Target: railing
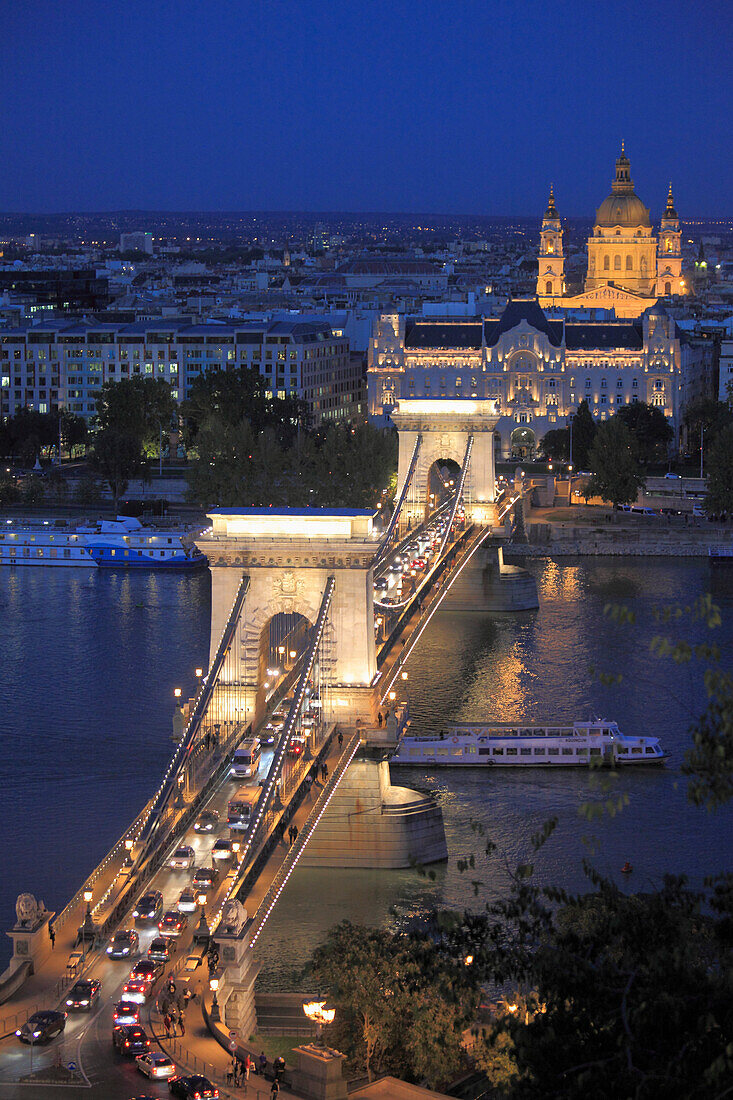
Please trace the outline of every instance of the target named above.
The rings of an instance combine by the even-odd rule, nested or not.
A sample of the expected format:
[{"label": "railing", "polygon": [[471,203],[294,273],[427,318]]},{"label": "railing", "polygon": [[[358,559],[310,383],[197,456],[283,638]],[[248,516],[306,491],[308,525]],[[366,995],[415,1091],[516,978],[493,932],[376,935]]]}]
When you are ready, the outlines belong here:
[{"label": "railing", "polygon": [[397,501],[391,518],[378,551],[374,559],[373,566],[376,567],[387,552],[390,542],[399,522],[400,514],[414,475],[423,438],[422,434],[418,434],[415,443],[411,459],[403,486]]},{"label": "railing", "polygon": [[312,834],[323,815],[361,743],[360,734],[354,734],[347,743],[337,764],[294,842],[289,849],[259,906],[250,929],[250,948],[253,948],[267,920]]},{"label": "railing", "polygon": [[[325,629],[326,620],[335,586],[335,576],[328,576],[318,615],[312,631],[312,635],[309,648],[304,656],[301,673],[286,722],[279,738],[267,776],[242,843],[242,864],[253,846],[255,837],[269,807],[282,772],[288,746],[305,697],[306,688],[315,662],[315,658]],[[238,890],[238,883],[236,879],[222,902],[212,927],[212,933],[218,924],[225,903]]]},{"label": "railing", "polygon": [[0,1018],[0,1039],[12,1034],[25,1023],[33,1013],[48,1008],[49,1004],[56,1005],[64,992],[72,982],[76,980],[77,974],[64,974],[58,980],[50,993],[46,994],[42,999],[20,1009],[16,1013]]},{"label": "railing", "polygon": [[176,786],[179,775],[191,756],[196,736],[213,694],[225,658],[232,643],[249,583],[249,576],[243,575],[228,618],[222,633],[215,657],[201,686],[183,738],[176,748],[152,804],[147,822],[143,827],[140,837],[142,844],[136,860],[136,868],[144,862],[156,841],[156,833],[166,807]]}]

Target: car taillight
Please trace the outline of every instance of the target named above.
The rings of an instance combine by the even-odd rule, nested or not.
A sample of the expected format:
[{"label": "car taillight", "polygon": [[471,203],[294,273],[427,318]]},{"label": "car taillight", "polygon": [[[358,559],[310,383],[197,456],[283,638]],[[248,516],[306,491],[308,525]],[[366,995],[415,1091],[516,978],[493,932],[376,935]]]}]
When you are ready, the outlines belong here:
[{"label": "car taillight", "polygon": [[125,1046],[128,1047],[130,1046],[130,1042],[129,1041],[125,1041]]}]

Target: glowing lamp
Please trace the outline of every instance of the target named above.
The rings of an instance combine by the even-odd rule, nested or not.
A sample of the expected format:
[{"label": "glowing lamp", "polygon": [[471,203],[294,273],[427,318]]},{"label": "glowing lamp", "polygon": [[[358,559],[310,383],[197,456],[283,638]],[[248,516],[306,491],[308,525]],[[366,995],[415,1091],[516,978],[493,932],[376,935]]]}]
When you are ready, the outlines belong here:
[{"label": "glowing lamp", "polygon": [[180,699],[182,692],[182,688],[178,687],[174,689],[174,697],[178,699],[179,697]]},{"label": "glowing lamp", "polygon": [[209,979],[209,985],[212,992],[215,994],[217,993],[219,986],[219,980],[216,976]]},{"label": "glowing lamp", "polygon": [[197,901],[200,906],[205,906],[207,901],[207,895],[204,893],[200,893],[197,898]]},{"label": "glowing lamp", "polygon": [[401,674],[401,678],[403,681],[407,681],[408,677],[408,673],[404,670]]},{"label": "glowing lamp", "polygon": [[331,1008],[326,1008],[326,1001],[321,1002],[313,1002],[303,1003],[302,1007],[305,1015],[312,1022],[316,1024],[316,1041],[322,1046],[322,1029],[324,1025],[332,1023],[335,1018],[335,1009]]},{"label": "glowing lamp", "polygon": [[278,646],[277,650],[280,655],[284,655],[285,653],[285,647],[281,645],[282,646]]},{"label": "glowing lamp", "polygon": [[396,697],[396,693],[394,691],[390,691],[388,697],[390,701],[391,702],[395,702],[394,701]]},{"label": "glowing lamp", "polygon": [[93,893],[90,889],[86,889],[83,894],[84,901],[88,904],[90,903],[93,895]]},{"label": "glowing lamp", "polygon": [[474,956],[469,954],[465,957],[464,962],[465,966],[470,966],[473,962]]},{"label": "glowing lamp", "polygon": [[195,670],[195,674],[197,678],[201,678],[203,675],[203,669],[201,668],[196,668]]},{"label": "glowing lamp", "polygon": [[289,656],[291,660],[296,658],[298,652],[294,650],[290,650],[289,652]]}]

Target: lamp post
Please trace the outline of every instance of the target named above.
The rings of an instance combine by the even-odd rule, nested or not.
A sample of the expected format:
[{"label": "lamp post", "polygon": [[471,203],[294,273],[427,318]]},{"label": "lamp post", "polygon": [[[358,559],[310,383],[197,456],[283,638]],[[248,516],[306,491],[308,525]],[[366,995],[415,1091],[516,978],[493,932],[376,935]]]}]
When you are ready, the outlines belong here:
[{"label": "lamp post", "polygon": [[220,1014],[217,994],[219,986],[219,979],[216,977],[211,977],[209,983],[213,996],[210,1016],[211,1022],[220,1022]]},{"label": "lamp post", "polygon": [[125,840],[126,857],[123,867],[129,870],[133,864],[132,856],[133,842],[131,838]]},{"label": "lamp post", "polygon": [[303,1011],[307,1018],[316,1024],[316,1044],[321,1047],[324,1045],[322,1035],[323,1025],[332,1023],[335,1018],[335,1009],[330,1008],[326,1008],[326,1001],[320,1002],[309,1002],[302,1005]]},{"label": "lamp post", "polygon": [[204,893],[200,893],[197,898],[198,903],[201,908],[200,918],[194,933],[194,941],[199,944],[204,943],[208,943],[210,936],[210,932],[206,918],[205,912],[205,908],[208,896]]},{"label": "lamp post", "polygon": [[84,920],[80,932],[81,941],[85,944],[89,941],[93,944],[96,939],[96,928],[91,909],[91,902],[93,894],[92,889],[85,889],[83,895],[84,900],[86,903],[86,910]]}]

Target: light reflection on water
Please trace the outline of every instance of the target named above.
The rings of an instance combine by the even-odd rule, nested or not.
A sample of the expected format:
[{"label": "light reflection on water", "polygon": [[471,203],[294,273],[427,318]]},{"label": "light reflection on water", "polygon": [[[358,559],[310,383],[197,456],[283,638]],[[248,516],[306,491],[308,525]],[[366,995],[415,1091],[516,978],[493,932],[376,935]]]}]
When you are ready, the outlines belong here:
[{"label": "light reflection on water", "polygon": [[[602,615],[607,602],[623,602],[640,614],[657,603],[690,600],[709,585],[707,563],[656,559],[587,559],[529,563],[538,580],[540,611],[509,616],[443,612],[435,616],[408,668],[414,729],[435,733],[449,720],[571,721],[592,711],[615,718],[630,733],[658,733],[673,757],[667,768],[621,772],[614,790],[628,793],[632,804],[622,815],[589,824],[576,813],[583,800],[601,797],[598,776],[580,772],[393,769],[395,781],[435,792],[443,808],[450,860],[434,868],[434,881],[412,871],[296,870],[260,938],[261,986],[293,989],[302,962],[330,926],[342,918],[378,924],[397,924],[435,905],[476,905],[469,881],[457,871],[456,860],[475,851],[482,896],[493,899],[508,888],[508,869],[529,856],[531,834],[551,815],[559,816],[558,832],[536,862],[542,880],[582,889],[581,858],[590,854],[600,869],[615,876],[627,858],[635,865],[627,887],[642,888],[670,869],[698,877],[701,870],[731,868],[728,840],[733,831],[733,810],[710,816],[687,805],[679,769],[690,719],[704,704],[704,693],[689,669],[650,661],[647,645],[657,628],[647,623],[636,631],[609,623]],[[4,800],[0,826],[4,873],[0,880],[0,914],[9,928],[16,894],[27,888],[55,908],[61,907],[152,792],[172,748],[169,738],[173,686],[193,690],[193,671],[207,656],[210,594],[207,574],[189,577],[25,568],[0,571],[0,782]],[[713,591],[724,610],[723,659],[730,662],[733,634],[732,582],[719,577]],[[624,672],[622,685],[606,689],[587,675],[590,666]],[[471,822],[480,822],[500,849],[488,862],[483,856]]]},{"label": "light reflection on water", "polygon": [[[664,870],[683,872],[698,882],[702,871],[733,868],[728,840],[733,833],[733,806],[713,816],[688,805],[679,767],[691,719],[705,704],[703,687],[690,669],[650,659],[648,644],[659,628],[644,617],[657,604],[688,601],[710,586],[707,562],[654,559],[578,559],[565,562],[531,562],[529,567],[538,579],[540,611],[502,616],[444,612],[437,614],[421,640],[421,650],[408,663],[413,729],[434,734],[448,721],[571,721],[594,713],[615,718],[625,732],[658,734],[673,757],[666,767],[622,771],[607,794],[608,777],[581,771],[393,768],[393,781],[433,792],[442,805],[449,848],[449,864],[437,867],[434,883],[410,871],[376,872],[296,870],[261,938],[261,987],[293,988],[300,962],[336,919],[393,925],[433,905],[478,906],[470,881],[480,880],[480,898],[495,899],[508,889],[510,869],[532,856],[530,836],[551,816],[558,815],[558,831],[536,860],[538,878],[574,889],[585,888],[581,863],[584,858],[631,890],[658,884]],[[583,802],[627,793],[631,803],[623,813],[590,823],[577,812]],[[733,590],[722,580],[713,593],[724,610],[723,660],[730,660],[733,643]],[[610,623],[602,614],[607,603],[625,603],[643,622],[635,629]],[[589,667],[623,673],[622,683],[608,689],[589,676]],[[480,823],[499,849],[487,860],[472,823]],[[477,871],[461,876],[455,864],[475,852]],[[618,871],[628,858],[635,867],[628,881]],[[691,632],[699,641],[709,636],[701,625]]]}]

